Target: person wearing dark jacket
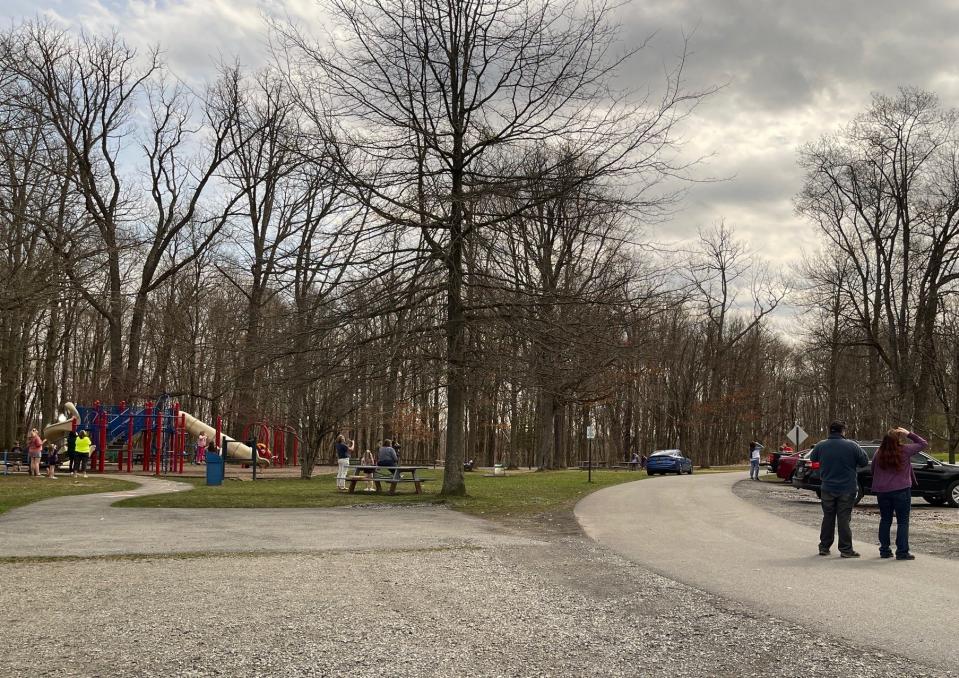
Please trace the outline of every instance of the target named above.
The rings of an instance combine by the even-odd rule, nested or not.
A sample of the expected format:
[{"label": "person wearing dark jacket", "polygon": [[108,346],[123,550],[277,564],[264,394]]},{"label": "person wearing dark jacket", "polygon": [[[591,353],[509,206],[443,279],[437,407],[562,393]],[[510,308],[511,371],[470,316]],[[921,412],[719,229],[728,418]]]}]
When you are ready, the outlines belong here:
[{"label": "person wearing dark jacket", "polygon": [[819,555],[828,556],[838,527],[838,546],[842,558],[858,558],[860,554],[853,549],[851,526],[851,516],[858,492],[858,468],[868,466],[869,460],[862,448],[855,442],[845,438],[846,424],[842,421],[830,422],[828,438],[816,444],[810,455],[811,462],[819,462],[821,483],[820,491],[823,516],[820,536]]},{"label": "person wearing dark jacket", "polygon": [[378,449],[377,460],[378,466],[396,467],[399,461],[397,450],[392,446],[392,441],[389,439],[384,439],[382,446]]},{"label": "person wearing dark jacket", "polygon": [[77,457],[76,448],[77,432],[72,430],[67,434],[67,454],[69,462],[69,470],[74,476],[79,464]]}]

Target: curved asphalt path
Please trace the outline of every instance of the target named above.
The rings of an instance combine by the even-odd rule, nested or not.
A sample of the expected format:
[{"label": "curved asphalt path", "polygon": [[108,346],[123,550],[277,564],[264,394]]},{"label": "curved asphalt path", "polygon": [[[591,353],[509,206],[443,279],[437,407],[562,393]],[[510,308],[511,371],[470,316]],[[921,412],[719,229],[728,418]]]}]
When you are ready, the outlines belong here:
[{"label": "curved asphalt path", "polygon": [[[388,506],[309,509],[224,509],[118,508],[110,505],[125,497],[190,490],[190,484],[141,476],[111,476],[141,484],[129,491],[59,497],[28,504],[0,515],[0,557],[85,557],[136,554],[404,550],[537,544],[535,540],[509,534],[487,521],[437,506],[395,507]],[[317,492],[331,491],[318,485]]]},{"label": "curved asphalt path", "polygon": [[835,544],[830,558],[817,556],[819,523],[807,527],[779,518],[733,495],[731,486],[746,476],[740,472],[682,477],[663,477],[611,487],[587,496],[576,505],[575,515],[588,536],[626,557],[668,577],[727,598],[737,600],[781,618],[790,619],[837,637],[954,670],[959,663],[959,562],[916,553],[917,561],[879,560],[876,534],[858,533],[853,519],[854,548],[862,554],[862,559],[839,559]]}]

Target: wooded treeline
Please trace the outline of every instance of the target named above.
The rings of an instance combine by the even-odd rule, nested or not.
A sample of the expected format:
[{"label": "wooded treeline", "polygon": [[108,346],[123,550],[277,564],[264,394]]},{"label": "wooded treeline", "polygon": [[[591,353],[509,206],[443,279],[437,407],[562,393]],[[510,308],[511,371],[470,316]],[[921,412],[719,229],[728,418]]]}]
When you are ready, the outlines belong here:
[{"label": "wooded treeline", "polygon": [[204,88],[188,87],[170,73],[158,52],[135,51],[118,35],[77,35],[38,20],[11,27],[0,38],[0,277],[0,444],[6,446],[32,425],[51,422],[63,401],[143,401],[167,392],[201,420],[222,415],[230,432],[258,419],[293,425],[306,443],[302,474],[332,457],[331,437],[340,430],[374,450],[381,438],[400,439],[405,459],[447,459],[444,492],[463,492],[462,460],[555,468],[586,457],[585,426],[594,420],[599,431],[593,457],[612,461],[666,447],[681,447],[700,465],[743,460],[749,439],[776,446],[796,419],[817,439],[830,418],[845,417],[857,437],[874,438],[891,425],[909,424],[954,454],[959,444],[958,175],[955,112],[943,109],[932,94],[908,89],[876,100],[852,125],[802,150],[806,184],[797,188],[797,208],[822,230],[824,247],[787,281],[723,224],[703,227],[699,239],[680,250],[659,247],[644,234],[647,223],[667,218],[683,197],[669,189],[690,170],[676,146],[685,116],[708,93],[685,90],[682,59],[659,86],[660,97],[637,100],[610,85],[628,60],[605,5],[394,0],[363,4],[334,0],[330,8],[343,29],[336,44],[317,43],[290,26],[275,26],[278,66],[252,72],[227,63]]}]

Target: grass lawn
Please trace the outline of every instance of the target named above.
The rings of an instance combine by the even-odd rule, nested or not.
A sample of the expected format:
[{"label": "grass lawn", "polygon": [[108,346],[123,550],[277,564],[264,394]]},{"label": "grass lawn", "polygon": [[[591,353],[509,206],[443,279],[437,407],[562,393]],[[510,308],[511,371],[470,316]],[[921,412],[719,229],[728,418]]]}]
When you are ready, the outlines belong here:
[{"label": "grass lawn", "polygon": [[[401,487],[394,496],[362,493],[358,482],[356,494],[336,492],[334,474],[319,475],[308,481],[297,479],[274,479],[251,481],[226,480],[220,487],[208,487],[203,478],[184,478],[196,488],[186,492],[129,498],[114,504],[123,507],[212,508],[308,508],[379,504],[442,503],[470,514],[492,517],[528,517],[573,506],[581,498],[591,492],[620,483],[648,479],[644,472],[598,470],[593,472],[593,483],[587,483],[587,474],[579,470],[572,470],[531,473],[512,473],[504,477],[485,477],[480,473],[466,473],[467,497],[439,497],[443,471],[425,471],[422,477],[433,479],[424,485],[424,494],[416,495],[407,487]],[[695,471],[700,473],[740,470],[744,467]]]},{"label": "grass lawn", "polygon": [[126,481],[107,478],[90,477],[86,479],[61,476],[55,481],[42,476],[37,478],[19,474],[10,475],[0,475],[0,514],[11,509],[44,499],[61,496],[125,490],[136,488],[136,484]]}]

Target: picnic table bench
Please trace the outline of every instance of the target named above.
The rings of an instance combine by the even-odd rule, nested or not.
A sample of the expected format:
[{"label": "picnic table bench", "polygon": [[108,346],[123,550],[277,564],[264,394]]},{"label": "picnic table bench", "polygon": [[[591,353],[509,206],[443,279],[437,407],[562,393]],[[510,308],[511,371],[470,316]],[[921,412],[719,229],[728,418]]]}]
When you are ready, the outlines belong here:
[{"label": "picnic table bench", "polygon": [[628,461],[618,465],[614,465],[609,468],[619,470],[623,469],[630,470],[639,470],[641,467],[641,462],[637,461],[636,462]]},{"label": "picnic table bench", "polygon": [[[578,462],[578,468],[581,470],[586,470],[590,468],[590,463],[586,460],[582,460]],[[602,468],[606,468],[606,462],[600,461],[593,461],[591,468],[596,469]]]},{"label": "picnic table bench", "polygon": [[[347,476],[346,480],[349,481],[349,493],[355,493],[356,482],[374,482],[377,494],[382,491],[382,482],[390,485],[389,495],[395,495],[397,485],[404,483],[412,483],[416,494],[422,494],[422,483],[430,481],[430,479],[420,477],[419,471],[428,469],[428,466],[394,466],[359,465],[352,467],[354,475]],[[377,475],[378,472],[387,472],[388,475]],[[408,473],[408,477],[403,476]]]},{"label": "picnic table bench", "polygon": [[6,474],[10,467],[15,467],[18,472],[22,465],[29,464],[25,452],[21,451],[16,452],[5,450],[2,457],[3,473]]}]

